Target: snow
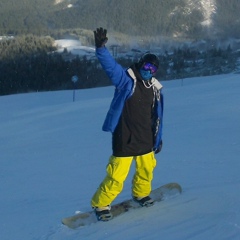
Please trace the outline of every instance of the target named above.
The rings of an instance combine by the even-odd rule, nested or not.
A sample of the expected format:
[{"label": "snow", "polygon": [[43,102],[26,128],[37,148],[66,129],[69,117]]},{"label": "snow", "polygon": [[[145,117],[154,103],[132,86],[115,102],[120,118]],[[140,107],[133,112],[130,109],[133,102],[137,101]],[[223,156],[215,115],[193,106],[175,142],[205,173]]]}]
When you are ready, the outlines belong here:
[{"label": "snow", "polygon": [[56,5],[61,3],[65,0],[55,0],[54,5]]},{"label": "snow", "polygon": [[65,48],[67,51],[72,53],[74,55],[84,56],[89,55],[87,56],[94,57],[95,55],[95,48],[91,47],[85,46],[82,45],[81,41],[77,40],[69,39],[58,39],[60,40],[55,40],[55,45],[56,45],[58,49],[57,52],[63,52]]},{"label": "snow", "polygon": [[[100,131],[115,88],[108,87],[80,90],[76,91],[76,101],[72,101],[72,91],[66,91],[20,94],[0,97],[0,130],[1,134],[0,139],[0,195],[0,224],[1,240],[11,240],[15,239],[36,240],[118,239],[131,240],[148,239],[183,240],[197,240],[208,239],[215,240],[240,240],[240,176],[239,172],[240,166],[240,96],[239,92],[240,86],[239,75],[230,74],[211,77],[203,77],[163,82],[165,99],[163,150],[156,156],[158,163],[154,173],[153,189],[168,182],[179,182],[183,188],[182,195],[157,204],[150,208],[145,208],[124,214],[106,223],[101,222],[74,231],[61,225],[61,218],[71,215],[78,211],[90,211],[90,199],[105,175],[105,167],[111,152],[111,134]],[[129,198],[131,194],[131,181],[134,171],[133,165],[122,192],[115,201],[118,202]]]},{"label": "snow", "polygon": [[203,14],[205,19],[202,23],[203,25],[210,26],[212,25],[213,15],[214,14],[216,13],[216,0],[201,0],[200,3],[202,7]]},{"label": "snow", "polygon": [[[199,1],[185,0],[185,5],[182,9],[181,7],[177,6],[173,9],[169,15],[169,16],[177,14],[179,12],[184,15],[190,15],[195,10],[200,11],[203,15],[204,19],[202,23],[201,22],[202,25],[210,28],[213,22],[213,17],[216,12],[216,0],[201,0]],[[188,27],[189,26],[185,26],[187,30]],[[176,32],[176,36],[178,35]]]}]

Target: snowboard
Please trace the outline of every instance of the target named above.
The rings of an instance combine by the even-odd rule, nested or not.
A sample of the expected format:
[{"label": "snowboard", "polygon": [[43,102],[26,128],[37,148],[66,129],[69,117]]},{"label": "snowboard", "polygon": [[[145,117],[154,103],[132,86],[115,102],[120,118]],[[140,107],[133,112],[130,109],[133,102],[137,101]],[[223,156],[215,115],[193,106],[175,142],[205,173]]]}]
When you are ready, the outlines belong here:
[{"label": "snowboard", "polygon": [[[92,209],[91,211],[83,213],[78,213],[72,216],[68,217],[62,219],[62,224],[72,229],[76,229],[76,228],[92,224],[98,222],[94,211]],[[152,190],[152,191],[150,195],[154,202],[160,202],[178,195],[181,194],[182,190],[181,186],[177,183],[169,183]],[[114,218],[120,215],[133,209],[142,208],[142,206],[141,206],[132,199],[129,199],[111,206],[111,212]]]}]

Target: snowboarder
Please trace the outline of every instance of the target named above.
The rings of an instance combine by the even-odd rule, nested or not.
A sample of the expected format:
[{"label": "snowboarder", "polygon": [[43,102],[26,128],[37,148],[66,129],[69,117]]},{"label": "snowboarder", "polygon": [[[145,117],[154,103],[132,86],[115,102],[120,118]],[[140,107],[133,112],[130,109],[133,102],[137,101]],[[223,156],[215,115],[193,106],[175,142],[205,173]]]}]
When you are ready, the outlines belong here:
[{"label": "snowboarder", "polygon": [[122,190],[124,182],[128,174],[132,161],[135,160],[136,164],[136,169],[132,184],[132,198],[142,206],[151,206],[153,202],[149,195],[151,191],[151,182],[153,178],[153,171],[156,165],[155,154],[161,151],[162,145],[162,128],[163,104],[162,85],[154,76],[159,66],[159,59],[155,54],[149,53],[144,54],[137,63],[125,69],[115,61],[105,46],[108,40],[107,35],[107,30],[102,28],[98,28],[94,31],[94,35],[96,50],[96,55],[102,66],[115,87],[115,93],[105,120],[103,126],[103,131],[108,131],[112,133],[112,149],[113,151],[106,169],[107,174],[92,198],[91,204],[99,221],[109,221],[112,217],[110,205]]}]

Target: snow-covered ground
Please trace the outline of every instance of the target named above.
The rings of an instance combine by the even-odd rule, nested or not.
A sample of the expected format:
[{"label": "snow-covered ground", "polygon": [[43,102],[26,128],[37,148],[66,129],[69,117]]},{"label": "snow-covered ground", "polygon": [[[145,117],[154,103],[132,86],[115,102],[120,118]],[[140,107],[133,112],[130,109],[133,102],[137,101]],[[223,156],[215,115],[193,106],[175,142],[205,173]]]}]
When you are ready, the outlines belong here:
[{"label": "snow-covered ground", "polygon": [[55,45],[56,45],[58,49],[57,51],[59,52],[63,52],[65,48],[67,51],[72,53],[73,55],[86,56],[91,57],[95,56],[95,48],[86,46],[83,46],[79,40],[63,39],[58,39],[60,40],[55,40]]},{"label": "snow-covered ground", "polygon": [[[106,223],[99,223],[72,231],[61,224],[61,218],[74,214],[76,210],[85,211],[90,210],[90,199],[105,175],[105,167],[111,152],[111,135],[100,130],[114,91],[113,87],[80,90],[76,91],[76,101],[72,103],[72,91],[66,91],[23,94],[0,97],[0,180],[0,240],[43,240],[112,239],[137,240],[141,239],[152,240],[158,239],[171,240],[240,240],[240,234],[240,160],[240,86],[239,75],[231,75],[187,79],[175,81],[163,82],[165,99],[164,132],[164,143],[162,152],[156,155],[158,161],[153,182],[153,188],[172,181],[180,183],[183,188],[183,194],[175,198],[156,204],[152,208],[138,210],[124,214]],[[123,191],[115,201],[118,202],[131,196],[131,181],[134,171],[133,165]]]}]

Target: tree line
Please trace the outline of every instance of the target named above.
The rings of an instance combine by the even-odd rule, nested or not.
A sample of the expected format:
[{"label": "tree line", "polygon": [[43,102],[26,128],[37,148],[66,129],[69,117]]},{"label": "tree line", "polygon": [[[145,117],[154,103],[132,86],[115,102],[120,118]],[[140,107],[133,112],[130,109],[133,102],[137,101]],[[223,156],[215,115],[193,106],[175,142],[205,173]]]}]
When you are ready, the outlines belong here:
[{"label": "tree line", "polygon": [[[52,38],[46,37],[39,37],[31,35],[28,35],[0,41],[0,50],[3,54],[0,57],[0,95],[31,92],[44,91],[63,90],[75,88],[90,88],[110,85],[110,81],[102,69],[97,59],[86,56],[81,57],[73,55],[65,49],[63,53],[56,53]],[[159,52],[153,52],[158,55],[160,59],[160,67],[156,77],[161,80],[166,80],[184,78],[198,76],[203,76],[233,72],[237,66],[237,59],[240,57],[238,52],[234,52],[230,45],[225,49],[213,47],[201,52],[197,49],[192,49],[188,47],[176,48],[171,51]],[[127,67],[138,60],[133,50],[132,55],[128,55],[119,57],[117,53],[113,54],[116,59],[122,66]],[[78,76],[79,80],[74,86],[71,80],[74,75]],[[114,49],[109,46],[110,52]]]},{"label": "tree line", "polygon": [[102,26],[112,31],[133,36],[166,36],[185,37],[193,39],[208,37],[214,34],[218,37],[231,37],[240,38],[240,17],[239,13],[240,5],[240,0],[233,0],[229,1],[221,0],[215,1],[216,12],[211,16],[213,25],[209,26],[202,25],[205,17],[201,7],[201,1],[169,0],[152,0],[147,2],[146,0],[134,0],[130,1],[126,0],[103,0],[99,1],[93,0],[84,1],[80,0],[62,1],[49,0],[23,0],[19,1],[11,0],[1,0],[0,5],[0,35],[10,34],[14,35],[32,33],[36,35],[51,35],[56,33],[56,31],[63,31],[67,29],[85,29],[92,30],[99,26]]},{"label": "tree line", "polygon": [[82,58],[75,56],[69,61],[65,60],[66,51],[63,53],[57,53],[55,48],[52,43],[52,39],[34,36],[30,35],[21,37],[0,41],[0,51],[3,53],[0,57],[0,95],[29,92],[58,90],[69,89],[73,88],[73,83],[71,81],[72,76],[76,75],[80,78],[75,87],[80,88],[87,88],[108,85],[109,81],[101,70],[98,62],[96,59],[88,60],[86,56]]}]

